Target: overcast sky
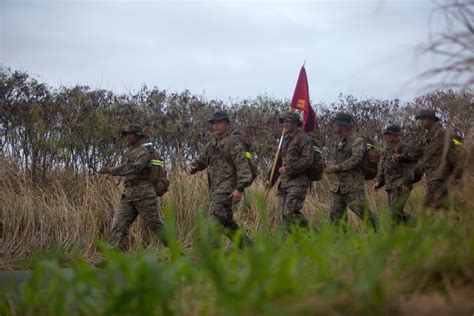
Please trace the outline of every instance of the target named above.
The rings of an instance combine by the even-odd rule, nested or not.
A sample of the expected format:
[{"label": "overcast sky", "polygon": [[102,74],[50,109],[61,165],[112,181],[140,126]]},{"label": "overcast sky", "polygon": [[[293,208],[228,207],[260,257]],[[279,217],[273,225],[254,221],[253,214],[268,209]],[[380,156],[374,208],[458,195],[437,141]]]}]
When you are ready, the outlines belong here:
[{"label": "overcast sky", "polygon": [[339,93],[349,93],[358,97],[397,98],[408,101],[421,93],[422,82],[405,86],[408,81],[437,62],[431,56],[418,56],[416,48],[429,40],[430,25],[429,19],[435,4],[429,1],[291,1],[140,1],[12,1],[0,0],[0,62],[3,66],[26,71],[54,87],[81,85],[107,89],[119,93],[137,90],[142,84],[172,91],[188,89],[193,93],[221,99],[254,97],[261,94],[279,98],[291,98],[300,67],[305,60],[312,103],[337,101]]}]

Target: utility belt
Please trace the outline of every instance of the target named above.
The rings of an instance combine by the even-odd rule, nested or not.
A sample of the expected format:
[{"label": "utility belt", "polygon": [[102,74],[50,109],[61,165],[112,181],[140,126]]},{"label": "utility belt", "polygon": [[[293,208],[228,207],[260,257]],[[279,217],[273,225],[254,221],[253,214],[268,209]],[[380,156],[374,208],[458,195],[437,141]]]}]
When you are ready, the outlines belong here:
[{"label": "utility belt", "polygon": [[285,178],[289,180],[291,180],[297,178],[304,177],[308,177],[308,169],[305,170],[305,171],[292,174],[292,175],[285,174],[280,176],[281,178]]},{"label": "utility belt", "polygon": [[150,182],[150,181],[149,177],[145,178],[138,178],[127,180],[124,183],[124,185],[128,187],[129,186],[133,186],[144,183],[145,182]]}]

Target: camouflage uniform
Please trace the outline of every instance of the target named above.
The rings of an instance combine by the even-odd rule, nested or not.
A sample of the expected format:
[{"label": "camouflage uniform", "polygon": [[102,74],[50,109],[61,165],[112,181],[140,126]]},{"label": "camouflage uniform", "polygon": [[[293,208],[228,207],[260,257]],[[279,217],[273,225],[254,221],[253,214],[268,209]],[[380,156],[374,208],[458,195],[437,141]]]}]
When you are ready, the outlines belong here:
[{"label": "camouflage uniform", "polygon": [[[124,179],[124,189],[120,200],[118,209],[114,215],[111,236],[108,242],[114,246],[119,246],[121,250],[125,250],[129,228],[139,214],[141,215],[144,221],[160,240],[166,245],[164,226],[157,208],[157,196],[154,188],[150,181],[151,167],[151,160],[147,150],[140,146],[130,149],[123,155],[121,165],[116,167],[111,168],[111,174],[115,176],[122,176]],[[135,131],[139,136],[143,135],[139,126],[132,126],[122,132]]]},{"label": "camouflage uniform", "polygon": [[[232,201],[229,195],[236,189],[244,193],[244,189],[250,185],[253,179],[251,167],[247,159],[246,153],[241,142],[236,136],[227,133],[220,138],[216,137],[206,145],[200,154],[195,158],[191,164],[195,168],[195,172],[207,169],[210,192],[210,204],[209,211],[210,215],[214,217],[224,229],[224,232],[231,240],[239,227],[233,218]],[[216,120],[229,117],[226,112],[218,111],[212,116]],[[242,245],[250,243],[249,239],[245,234],[242,239]],[[225,146],[229,146],[226,154]],[[208,121],[212,122],[212,119]]]},{"label": "camouflage uniform", "polygon": [[[370,224],[375,228],[375,217],[368,207],[365,196],[364,177],[361,166],[367,147],[365,139],[356,133],[351,133],[350,135],[340,137],[332,153],[329,163],[336,166],[336,172],[328,175],[330,196],[330,217],[332,221],[340,221],[345,212],[347,206],[357,215],[362,219],[367,214]],[[342,113],[338,113],[333,121],[334,123],[346,125],[352,127],[352,117],[348,114]]]},{"label": "camouflage uniform", "polygon": [[[301,211],[310,185],[310,181],[306,172],[313,159],[313,144],[310,136],[299,129],[297,129],[292,132],[285,135],[282,143],[280,160],[278,166],[286,167],[287,173],[283,175],[276,174],[276,178],[280,178],[277,193],[278,202],[280,207],[280,214],[284,223],[288,228],[291,224],[296,224],[303,227],[307,226],[308,222],[304,217]],[[280,122],[285,121],[295,121],[299,127],[302,124],[297,113],[285,113],[280,119]]]},{"label": "camouflage uniform", "polygon": [[[436,209],[442,207],[448,195],[448,183],[449,177],[452,173],[452,166],[455,160],[453,144],[451,140],[448,132],[437,123],[424,135],[422,146],[423,154],[418,165],[426,176],[427,186],[425,200],[425,205]],[[423,111],[415,118],[420,119],[429,116],[434,117],[437,122],[439,120],[432,111]]]},{"label": "camouflage uniform", "polygon": [[[397,222],[404,222],[409,219],[409,215],[404,212],[404,207],[413,186],[413,163],[418,159],[414,148],[400,142],[396,144],[387,144],[382,156],[379,166],[379,173],[377,179],[377,187],[385,186],[388,197],[389,210],[393,220]],[[384,132],[400,135],[400,128],[397,126],[389,126]],[[394,154],[401,154],[400,162],[395,161],[391,159]],[[404,191],[404,186],[407,191]]]}]

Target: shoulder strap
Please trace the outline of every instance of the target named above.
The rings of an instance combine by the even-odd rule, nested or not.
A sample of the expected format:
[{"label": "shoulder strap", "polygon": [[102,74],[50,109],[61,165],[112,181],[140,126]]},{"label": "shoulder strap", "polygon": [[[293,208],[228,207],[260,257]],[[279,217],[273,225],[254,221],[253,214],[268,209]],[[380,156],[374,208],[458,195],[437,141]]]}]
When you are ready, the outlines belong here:
[{"label": "shoulder strap", "polygon": [[382,158],[384,164],[385,160],[386,162],[388,150],[386,147],[383,153],[383,160]]},{"label": "shoulder strap", "polygon": [[299,146],[301,142],[301,137],[300,132],[296,132],[293,139],[288,143],[288,145],[291,144],[295,144]]},{"label": "shoulder strap", "polygon": [[358,136],[350,135],[347,138],[346,136],[345,144],[350,145],[348,146],[352,146],[354,144],[355,140],[357,137]]},{"label": "shoulder strap", "polygon": [[223,139],[224,147],[224,149],[223,147],[225,157],[230,161],[231,161],[230,150],[230,148],[234,139],[235,136],[230,135],[230,136],[227,137]]},{"label": "shoulder strap", "polygon": [[135,158],[143,156],[145,154],[146,154],[150,155],[149,150],[145,149],[147,148],[140,147],[138,148],[134,151],[133,155]]}]

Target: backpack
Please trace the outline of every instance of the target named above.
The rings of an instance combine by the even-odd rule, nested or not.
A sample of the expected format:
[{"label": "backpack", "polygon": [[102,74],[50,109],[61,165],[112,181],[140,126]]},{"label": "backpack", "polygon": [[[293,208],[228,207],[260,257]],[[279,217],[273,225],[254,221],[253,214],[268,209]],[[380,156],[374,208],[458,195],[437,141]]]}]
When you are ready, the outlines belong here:
[{"label": "backpack", "polygon": [[323,173],[324,169],[324,165],[322,157],[322,151],[318,144],[313,141],[313,150],[314,154],[313,159],[309,166],[308,171],[308,176],[310,181],[320,181],[322,178]]},{"label": "backpack", "polygon": [[367,146],[362,163],[361,162],[361,167],[365,181],[374,179],[377,175],[379,161],[381,155],[379,150],[375,148],[374,144],[370,139],[366,138],[366,142]]},{"label": "backpack", "polygon": [[[324,171],[325,166],[324,165],[322,157],[322,151],[320,147],[310,135],[311,139],[311,143],[313,150],[314,156],[313,154],[313,159],[310,163],[307,170],[305,171],[307,174],[310,181],[320,181],[322,178]],[[298,136],[297,141],[299,145],[299,143],[300,139]]]},{"label": "backpack", "polygon": [[[232,135],[235,137],[239,140],[242,145],[244,149],[247,160],[248,163],[251,169],[252,176],[251,181],[251,183],[255,180],[258,175],[258,170],[255,164],[252,162],[253,156],[252,152],[254,151],[252,145],[247,139],[240,135]],[[227,158],[230,162],[231,160],[230,153],[230,149],[232,142],[233,138],[231,137],[227,137],[224,141],[224,154]]]},{"label": "backpack", "polygon": [[169,180],[167,179],[167,175],[164,164],[164,160],[160,157],[154,148],[152,143],[146,143],[141,146],[147,151],[150,156],[151,160],[151,170],[150,181],[153,185],[157,194],[157,196],[161,197],[168,191],[169,185]]},{"label": "backpack", "polygon": [[[450,169],[456,180],[462,179],[463,170],[465,169],[467,162],[467,153],[462,143],[462,138],[456,135],[451,137],[452,141],[448,149],[447,161]],[[419,182],[422,178],[424,174],[424,170],[423,165],[417,164],[414,170],[414,183]]]}]

